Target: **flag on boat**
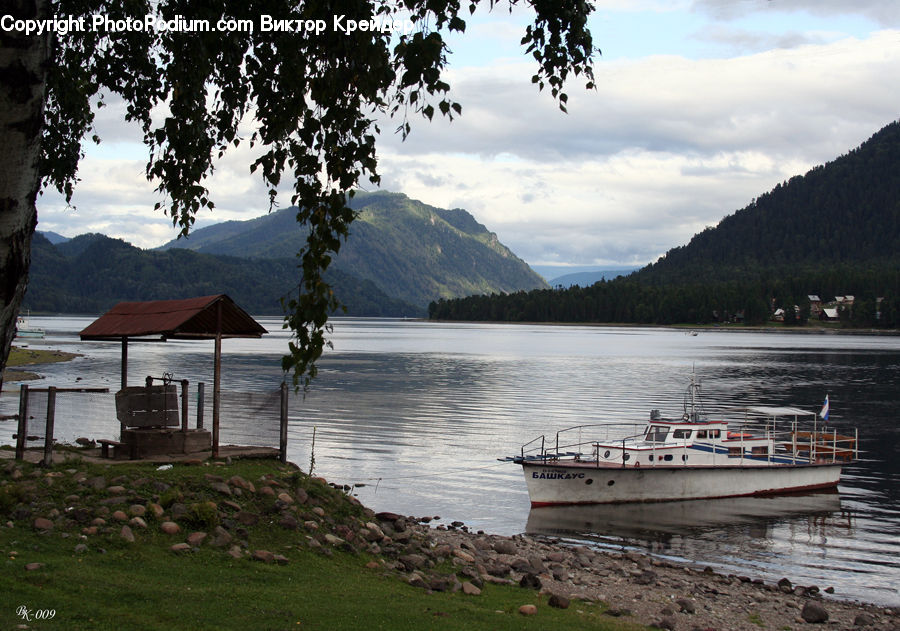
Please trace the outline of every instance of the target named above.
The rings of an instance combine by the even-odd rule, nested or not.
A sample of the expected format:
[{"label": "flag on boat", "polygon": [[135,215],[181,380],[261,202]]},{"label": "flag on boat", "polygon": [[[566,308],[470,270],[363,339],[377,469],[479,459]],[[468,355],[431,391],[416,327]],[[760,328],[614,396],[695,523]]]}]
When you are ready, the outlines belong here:
[{"label": "flag on boat", "polygon": [[825,400],[821,410],[819,416],[825,420],[828,420],[829,410],[829,398],[827,394],[826,395]]}]

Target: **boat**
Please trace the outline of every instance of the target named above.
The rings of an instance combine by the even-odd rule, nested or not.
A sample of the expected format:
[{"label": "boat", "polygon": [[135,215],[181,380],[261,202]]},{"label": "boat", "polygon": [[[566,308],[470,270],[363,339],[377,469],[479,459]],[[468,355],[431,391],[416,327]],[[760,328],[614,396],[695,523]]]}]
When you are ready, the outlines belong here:
[{"label": "boat", "polygon": [[19,315],[16,320],[16,333],[15,337],[20,338],[26,338],[43,339],[45,336],[45,332],[42,328],[30,326],[26,317]]},{"label": "boat", "polygon": [[[552,442],[544,434],[522,446],[518,455],[502,459],[522,466],[532,507],[566,505],[672,501],[766,495],[836,488],[844,465],[858,458],[856,429],[851,437],[819,423],[819,414],[794,407],[748,407],[736,411],[732,420],[710,420],[702,410],[699,383],[693,374],[683,402],[683,415],[666,419],[653,409],[646,423],[581,425],[560,430]],[[827,422],[828,410],[827,397],[821,420]]]}]

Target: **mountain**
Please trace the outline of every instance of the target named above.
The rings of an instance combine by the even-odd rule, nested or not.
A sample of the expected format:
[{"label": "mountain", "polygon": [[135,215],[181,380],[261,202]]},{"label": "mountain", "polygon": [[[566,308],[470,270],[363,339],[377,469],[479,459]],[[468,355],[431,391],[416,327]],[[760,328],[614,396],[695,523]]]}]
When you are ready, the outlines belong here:
[{"label": "mountain", "polygon": [[746,207],[722,219],[717,226],[695,235],[687,245],[671,249],[658,261],[637,273],[642,282],[665,283],[699,278],[725,280],[749,273],[757,275],[764,270],[792,270],[856,264],[887,265],[900,261],[900,121],[895,121],[882,129],[857,148],[827,164],[815,167],[803,176],[796,176],[755,199]]},{"label": "mountain", "polygon": [[[349,238],[332,264],[333,269],[371,282],[387,295],[424,308],[431,300],[481,293],[499,293],[547,287],[547,283],[465,210],[436,208],[397,193],[381,192],[369,193],[359,192],[350,201],[349,206],[358,213],[351,226]],[[303,229],[296,221],[297,208],[287,208],[247,221],[231,221],[196,230],[186,239],[178,239],[161,246],[163,251],[184,248],[200,253],[238,256],[262,259],[294,257],[304,242]]]},{"label": "mountain", "polygon": [[442,319],[580,321],[659,324],[739,322],[757,324],[769,321],[778,307],[783,309],[785,324],[799,324],[816,314],[810,295],[835,304],[835,296],[852,296],[852,301],[842,301],[841,322],[847,326],[892,328],[900,326],[900,121],[889,124],[851,152],[781,184],[695,236],[685,245],[671,249],[654,263],[626,277],[582,287],[504,296],[484,296],[442,301],[430,307],[430,317]]},{"label": "mountain", "polygon": [[[33,311],[94,314],[106,311],[117,302],[180,298],[226,293],[247,311],[259,315],[281,315],[280,299],[295,291],[299,279],[296,259],[250,260],[227,256],[216,256],[178,249],[165,252],[144,251],[125,242],[98,234],[81,235],[55,246],[41,234],[35,234],[32,243],[32,264],[29,284],[23,307]],[[387,296],[371,283],[336,270],[326,275],[346,305],[350,316],[419,316],[424,309]]]},{"label": "mountain", "polygon": [[592,271],[576,272],[555,277],[548,282],[553,287],[562,287],[566,288],[576,285],[586,287],[603,280],[610,280],[622,276],[626,276],[640,268],[635,267],[619,267],[611,269],[600,269]]},{"label": "mountain", "polygon": [[50,243],[55,245],[61,243],[65,242],[69,240],[69,238],[54,232],[50,231],[36,231],[43,235]]}]

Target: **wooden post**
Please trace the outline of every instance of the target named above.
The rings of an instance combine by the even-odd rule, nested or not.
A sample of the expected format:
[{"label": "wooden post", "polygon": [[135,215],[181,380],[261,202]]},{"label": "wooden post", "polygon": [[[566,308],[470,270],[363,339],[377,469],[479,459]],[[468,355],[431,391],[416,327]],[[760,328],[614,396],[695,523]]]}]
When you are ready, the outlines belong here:
[{"label": "wooden post", "polygon": [[213,405],[212,452],[212,458],[219,458],[219,452],[220,391],[221,371],[222,309],[221,299],[217,304],[217,315],[214,357],[214,372]]},{"label": "wooden post", "polygon": [[123,389],[127,387],[127,373],[128,351],[128,337],[122,337],[121,340],[122,344],[121,355],[121,388]]},{"label": "wooden post", "polygon": [[15,460],[23,460],[26,443],[27,427],[28,401],[28,385],[23,383],[20,387],[19,416],[18,421],[17,438],[15,456]]},{"label": "wooden post", "polygon": [[47,410],[45,436],[44,453],[43,462],[44,466],[49,467],[52,463],[52,455],[55,415],[56,387],[51,386],[48,390]]},{"label": "wooden post", "polygon": [[197,412],[197,424],[196,422],[197,429],[202,429],[204,424],[205,393],[205,382],[198,382],[198,389]]},{"label": "wooden post", "polygon": [[281,398],[280,419],[280,444],[279,451],[280,460],[283,464],[287,462],[288,423],[288,388],[286,383],[282,382],[280,389]]},{"label": "wooden post", "polygon": [[181,408],[182,420],[182,431],[186,433],[188,429],[188,405],[189,401],[188,388],[189,382],[185,379],[181,381],[182,391],[182,404]]}]

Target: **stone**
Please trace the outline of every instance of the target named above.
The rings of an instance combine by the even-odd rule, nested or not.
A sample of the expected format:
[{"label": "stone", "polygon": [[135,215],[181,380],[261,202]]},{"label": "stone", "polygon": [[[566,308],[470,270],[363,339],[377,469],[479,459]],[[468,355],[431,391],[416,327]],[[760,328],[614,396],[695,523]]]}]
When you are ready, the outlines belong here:
[{"label": "stone", "polygon": [[180,554],[192,551],[191,550],[191,546],[187,543],[181,542],[183,543],[177,543],[171,546],[170,549],[171,552]]},{"label": "stone", "polygon": [[683,599],[678,599],[674,602],[679,608],[679,612],[684,613],[690,614],[694,614],[696,610],[695,604],[691,600],[682,598]]},{"label": "stone", "polygon": [[462,583],[462,592],[467,595],[476,596],[481,595],[481,590],[471,582],[466,581]]},{"label": "stone", "polygon": [[294,498],[289,494],[285,492],[282,492],[277,495],[277,499],[289,505],[295,502]]},{"label": "stone", "polygon": [[106,488],[107,484],[105,477],[100,476],[90,478],[86,481],[87,485],[96,490],[101,490]]},{"label": "stone", "polygon": [[44,567],[44,563],[31,562],[33,563],[27,563],[24,567],[26,571],[34,571]]},{"label": "stone", "polygon": [[297,530],[299,526],[297,519],[291,515],[283,515],[279,521],[279,525],[283,528],[289,530]]},{"label": "stone", "polygon": [[39,517],[34,520],[33,525],[34,529],[41,531],[49,531],[54,527],[54,523],[50,520],[43,517]]},{"label": "stone", "polygon": [[230,533],[220,526],[217,526],[213,531],[213,540],[211,545],[215,547],[224,547],[230,544],[233,538]]},{"label": "stone", "polygon": [[152,502],[147,505],[147,509],[150,514],[154,517],[158,519],[164,514],[164,510],[161,505],[157,503]]},{"label": "stone", "polygon": [[134,517],[129,520],[130,525],[138,528],[145,529],[148,527],[146,522],[140,517]]},{"label": "stone", "polygon": [[517,554],[517,548],[514,542],[510,540],[506,539],[502,539],[497,541],[493,544],[493,550],[501,554],[512,555]]},{"label": "stone", "polygon": [[676,622],[672,617],[666,616],[651,624],[651,628],[655,628],[662,629],[670,631],[674,631],[676,628]]},{"label": "stone", "polygon": [[199,547],[206,538],[208,533],[202,532],[193,532],[188,535],[187,539],[187,543],[193,547]]},{"label": "stone", "polygon": [[853,621],[853,627],[864,627],[873,625],[875,621],[874,617],[866,613],[861,613],[856,615]]},{"label": "stone", "polygon": [[127,525],[123,525],[120,532],[120,537],[126,541],[132,543],[136,540],[135,539],[132,529]]},{"label": "stone", "polygon": [[807,601],[804,606],[801,612],[801,617],[808,623],[824,623],[829,619],[829,615],[823,606],[819,603],[815,601]]},{"label": "stone", "polygon": [[308,494],[304,488],[298,488],[294,490],[294,495],[298,504],[305,504],[308,500]]},{"label": "stone", "polygon": [[127,521],[128,517],[126,513],[120,510],[116,510],[111,515],[112,519],[119,521]]},{"label": "stone", "polygon": [[556,594],[551,594],[548,600],[548,605],[555,608],[562,609],[567,609],[570,604],[570,600],[566,597],[562,595]]},{"label": "stone", "polygon": [[246,526],[252,526],[256,525],[259,521],[259,515],[254,513],[242,510],[235,515],[235,519],[242,524]]},{"label": "stone", "polygon": [[324,536],[325,541],[329,544],[333,546],[339,546],[346,541],[330,533],[326,533]]},{"label": "stone", "polygon": [[252,553],[251,557],[253,560],[271,564],[275,562],[275,556],[272,552],[265,550],[256,550]]},{"label": "stone", "polygon": [[263,486],[258,490],[261,494],[274,497],[276,495],[275,492],[270,486],[266,485],[267,486]]},{"label": "stone", "polygon": [[784,593],[790,593],[794,590],[791,582],[788,578],[783,578],[778,581],[777,586],[780,591]]},{"label": "stone", "polygon": [[527,573],[522,576],[519,582],[520,587],[529,589],[538,590],[542,589],[542,583],[539,577],[532,573]]},{"label": "stone", "polygon": [[171,521],[165,521],[160,524],[160,528],[162,532],[166,533],[171,535],[176,534],[181,530],[180,526],[176,523]]},{"label": "stone", "polygon": [[78,554],[86,553],[88,549],[86,544],[82,543],[78,544],[74,547],[74,552]]},{"label": "stone", "polygon": [[418,554],[409,554],[401,556],[398,560],[406,569],[408,571],[419,569],[425,566],[427,560],[425,556]]},{"label": "stone", "polygon": [[274,560],[277,564],[281,565],[285,565],[289,563],[289,559],[283,555],[279,554],[275,554],[274,556]]},{"label": "stone", "polygon": [[112,486],[106,487],[106,491],[111,495],[120,495],[126,492],[125,487],[120,485],[116,485]]},{"label": "stone", "polygon": [[475,558],[471,555],[464,551],[458,548],[457,548],[452,551],[453,556],[460,559],[465,562],[470,563],[474,562]]},{"label": "stone", "polygon": [[210,488],[218,492],[228,496],[232,496],[232,491],[230,487],[226,483],[222,482],[213,482],[210,484]]},{"label": "stone", "polygon": [[142,517],[146,514],[147,510],[145,506],[141,505],[133,505],[129,507],[129,512],[132,516],[137,517]]},{"label": "stone", "polygon": [[527,604],[519,607],[518,611],[521,615],[528,616],[532,616],[537,614],[537,607],[532,604]]}]

